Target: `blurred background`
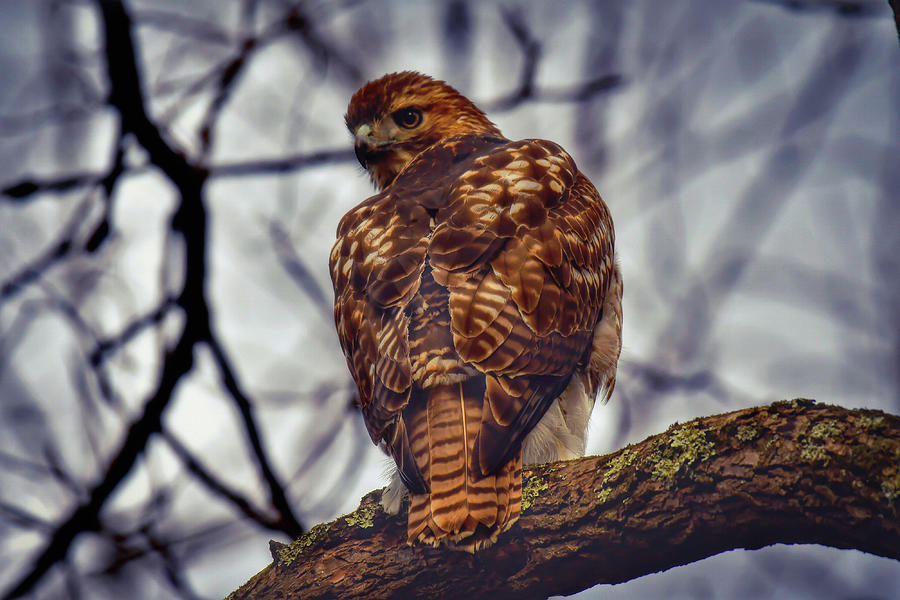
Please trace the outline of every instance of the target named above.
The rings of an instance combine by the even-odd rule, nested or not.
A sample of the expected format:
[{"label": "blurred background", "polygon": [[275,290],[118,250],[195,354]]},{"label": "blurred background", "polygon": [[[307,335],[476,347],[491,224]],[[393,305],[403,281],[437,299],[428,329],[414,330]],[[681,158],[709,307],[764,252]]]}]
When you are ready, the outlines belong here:
[{"label": "blurred background", "polygon": [[[341,116],[358,86],[387,72],[415,69],[446,80],[482,107],[509,138],[546,137],[566,147],[612,208],[625,283],[623,355],[614,399],[594,412],[588,452],[604,454],[690,418],[801,396],[839,405],[900,411],[900,47],[887,1],[782,0],[582,2],[193,0],[177,1],[0,0],[0,505],[0,594],[44,598],[221,598],[270,562],[268,539],[284,541],[354,508],[363,494],[385,484],[386,460],[371,443],[353,404],[355,393],[334,333],[327,259],[339,217],[374,191],[355,159]],[[813,546],[778,546],[756,551],[736,551],[616,586],[596,586],[576,598],[900,598],[900,563],[860,553]]]}]

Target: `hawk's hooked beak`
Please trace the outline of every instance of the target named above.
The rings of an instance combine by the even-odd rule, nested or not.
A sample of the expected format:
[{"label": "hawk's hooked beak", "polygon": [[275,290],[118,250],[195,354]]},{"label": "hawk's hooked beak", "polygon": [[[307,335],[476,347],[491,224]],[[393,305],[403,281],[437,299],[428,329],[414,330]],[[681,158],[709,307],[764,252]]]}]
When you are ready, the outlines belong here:
[{"label": "hawk's hooked beak", "polygon": [[365,170],[367,167],[367,163],[366,156],[372,145],[372,129],[370,125],[366,123],[359,126],[355,133],[355,143],[354,147],[356,156],[358,161]]},{"label": "hawk's hooked beak", "polygon": [[367,147],[363,144],[357,143],[354,148],[356,157],[361,166],[365,169],[367,169],[366,159]]},{"label": "hawk's hooked beak", "polygon": [[355,140],[354,148],[356,157],[363,168],[367,168],[367,164],[371,159],[373,154],[379,147],[387,144],[388,142],[378,140],[374,135],[371,124],[365,123],[358,127],[354,134]]}]

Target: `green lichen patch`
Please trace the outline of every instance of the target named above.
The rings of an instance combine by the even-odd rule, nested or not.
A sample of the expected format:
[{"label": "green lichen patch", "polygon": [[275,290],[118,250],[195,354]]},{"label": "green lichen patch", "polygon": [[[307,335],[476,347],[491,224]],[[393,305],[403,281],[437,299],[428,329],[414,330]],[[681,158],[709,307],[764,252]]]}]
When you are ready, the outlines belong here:
[{"label": "green lichen patch", "polygon": [[604,475],[602,483],[605,483],[620,473],[624,469],[631,466],[637,456],[637,452],[629,447],[625,449],[617,456],[611,459],[602,469]]},{"label": "green lichen patch", "polygon": [[841,435],[842,431],[835,420],[829,419],[813,425],[807,432],[805,438],[802,442],[801,447],[801,458],[806,461],[811,462],[823,462],[826,466],[830,460],[824,444],[829,440]]},{"label": "green lichen patch", "polygon": [[603,472],[603,477],[600,484],[601,489],[596,497],[602,502],[606,501],[611,491],[611,487],[606,486],[610,480],[618,476],[621,471],[631,466],[637,456],[637,452],[630,448],[626,448],[618,455],[610,460],[602,467],[598,468],[598,473]]},{"label": "green lichen patch", "polygon": [[809,437],[822,440],[826,440],[840,435],[842,432],[838,426],[836,421],[832,419],[827,419],[814,425],[808,433]]},{"label": "green lichen patch", "polygon": [[794,409],[815,405],[816,401],[813,399],[798,397],[790,400],[785,400],[774,402],[771,406],[785,406]]},{"label": "green lichen patch", "polygon": [[886,426],[885,420],[883,415],[875,415],[863,414],[857,418],[856,423],[857,427],[864,430],[878,430]]},{"label": "green lichen patch", "polygon": [[771,464],[778,454],[780,447],[777,436],[770,436],[765,442],[765,444],[759,454],[756,463],[759,466]]},{"label": "green lichen patch", "polygon": [[599,502],[604,503],[607,501],[612,490],[611,488],[603,488],[595,495]]},{"label": "green lichen patch", "polygon": [[670,488],[674,486],[675,478],[682,469],[697,462],[707,460],[716,454],[714,443],[707,439],[706,434],[707,430],[702,428],[695,422],[671,428],[666,437],[658,443],[655,449],[647,459],[652,463],[652,478],[663,481]]},{"label": "green lichen patch", "polygon": [[740,425],[737,430],[736,436],[740,441],[744,442],[748,442],[754,439],[758,436],[758,431],[755,427],[747,425]]},{"label": "green lichen patch", "polygon": [[893,506],[895,500],[900,499],[900,473],[895,473],[893,476],[883,479],[881,483],[881,489],[884,496],[888,503]]},{"label": "green lichen patch", "polygon": [[522,494],[521,507],[523,512],[531,507],[535,500],[545,491],[549,489],[548,483],[538,475],[536,474],[526,480],[522,490]]},{"label": "green lichen patch", "polygon": [[287,566],[290,565],[310,547],[324,536],[331,527],[331,523],[323,523],[313,527],[307,532],[291,543],[281,548],[277,551],[278,558],[276,563]]},{"label": "green lichen patch", "polygon": [[811,462],[816,462],[820,461],[827,465],[829,461],[827,453],[823,446],[808,439],[801,447],[801,458],[806,461]]},{"label": "green lichen patch", "polygon": [[353,513],[348,514],[344,518],[347,525],[363,528],[368,528],[373,527],[375,514],[377,505],[368,504],[370,505],[363,505]]}]

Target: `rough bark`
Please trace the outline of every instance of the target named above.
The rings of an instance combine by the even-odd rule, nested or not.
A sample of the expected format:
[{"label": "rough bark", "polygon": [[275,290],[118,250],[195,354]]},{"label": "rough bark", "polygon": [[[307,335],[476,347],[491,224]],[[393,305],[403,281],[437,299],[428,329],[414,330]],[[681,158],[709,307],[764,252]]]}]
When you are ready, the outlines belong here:
[{"label": "rough bark", "polygon": [[379,508],[380,490],[367,494],[356,512],[318,526],[288,546],[271,542],[274,562],[233,593],[228,599],[297,598],[507,598],[526,599],[573,593],[599,583],[617,583],[737,548],[757,548],[776,543],[816,543],[839,548],[852,548],[900,560],[900,417],[878,411],[845,409],[801,399],[692,420],[609,455],[538,466],[526,472],[522,519],[493,547],[474,555],[406,544],[405,513],[391,518]]}]

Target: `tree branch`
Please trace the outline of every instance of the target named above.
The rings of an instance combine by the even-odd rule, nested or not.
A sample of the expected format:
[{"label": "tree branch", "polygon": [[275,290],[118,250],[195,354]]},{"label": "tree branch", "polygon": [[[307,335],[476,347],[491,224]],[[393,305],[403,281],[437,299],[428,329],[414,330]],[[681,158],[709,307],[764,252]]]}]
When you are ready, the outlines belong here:
[{"label": "tree branch", "polygon": [[0,282],[0,303],[10,300],[32,283],[41,279],[44,274],[51,268],[61,262],[72,253],[81,250],[75,238],[82,223],[90,201],[89,197],[82,201],[64,225],[56,241],[41,254],[5,281]]},{"label": "tree branch", "polygon": [[900,41],[900,10],[898,10],[898,0],[887,0],[890,6],[893,14],[895,26],[898,34],[898,41]]},{"label": "tree branch", "polygon": [[883,4],[875,0],[753,0],[757,2],[774,5],[795,13],[812,12],[829,12],[837,16],[845,18],[881,18],[883,11]]},{"label": "tree branch", "polygon": [[220,372],[224,387],[232,398],[241,417],[252,451],[252,456],[268,489],[272,505],[278,512],[277,527],[292,537],[301,535],[305,530],[296,515],[286,494],[285,487],[276,473],[264,445],[254,414],[252,403],[239,382],[233,366],[219,340],[209,331],[206,339]]},{"label": "tree branch", "polygon": [[120,112],[122,131],[133,133],[150,157],[150,162],[159,168],[174,184],[179,192],[180,204],[172,220],[172,228],[184,233],[186,245],[186,283],[176,302],[185,309],[186,320],[182,334],[172,349],[166,352],[156,389],[144,404],[142,414],[130,425],[118,450],[110,462],[102,479],[90,491],[87,498],[56,526],[43,550],[37,556],[32,567],[3,597],[9,599],[19,597],[31,591],[44,577],[51,568],[65,559],[76,536],[84,531],[94,531],[100,528],[100,513],[110,496],[129,473],[146,446],[150,436],[160,430],[162,416],[182,376],[193,368],[193,348],[208,330],[208,313],[204,310],[203,287],[205,280],[206,215],[201,199],[206,174],[187,162],[183,155],[172,149],[146,114],[132,35],[132,21],[121,0],[96,0],[103,22],[103,35],[110,87],[109,103]]},{"label": "tree branch", "polygon": [[356,159],[352,149],[341,148],[339,149],[318,151],[307,154],[301,154],[280,158],[264,159],[218,164],[209,166],[210,177],[228,177],[287,173],[311,166],[326,164],[349,163],[355,163]]},{"label": "tree branch", "polygon": [[478,103],[488,113],[503,112],[511,110],[527,102],[570,103],[589,101],[593,96],[613,90],[624,83],[624,77],[614,73],[592,78],[569,87],[551,88],[540,88],[536,82],[538,65],[542,59],[543,51],[540,41],[534,36],[520,13],[511,9],[501,9],[504,22],[511,33],[523,56],[523,64],[516,90],[495,100]]},{"label": "tree branch", "polygon": [[52,180],[26,179],[0,189],[0,194],[8,197],[11,202],[21,203],[27,200],[33,195],[43,192],[65,192],[77,188],[95,185],[104,179],[102,174],[84,173]]},{"label": "tree branch", "polygon": [[522,519],[492,547],[475,555],[406,544],[405,511],[391,518],[379,508],[380,491],[369,493],[355,512],[314,528],[290,545],[270,543],[275,561],[230,596],[229,600],[281,597],[326,598],[542,598],[558,594],[567,595],[600,583],[617,583],[738,548],[757,548],[776,543],[815,543],[841,548],[852,548],[900,560],[900,417],[869,410],[850,410],[802,399],[692,420],[609,455],[537,466],[525,472]]},{"label": "tree branch", "polygon": [[196,457],[170,432],[163,430],[162,435],[172,451],[181,459],[188,471],[194,475],[208,490],[229,502],[246,517],[264,527],[278,531],[281,526],[280,521],[271,518],[253,506],[252,502],[217,478],[201,463],[200,459]]},{"label": "tree branch", "polygon": [[277,221],[273,220],[269,226],[269,236],[272,242],[273,248],[280,264],[291,277],[300,289],[306,294],[328,322],[333,318],[333,311],[330,293],[325,291],[304,261],[295,250],[291,241],[291,234]]}]

